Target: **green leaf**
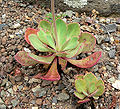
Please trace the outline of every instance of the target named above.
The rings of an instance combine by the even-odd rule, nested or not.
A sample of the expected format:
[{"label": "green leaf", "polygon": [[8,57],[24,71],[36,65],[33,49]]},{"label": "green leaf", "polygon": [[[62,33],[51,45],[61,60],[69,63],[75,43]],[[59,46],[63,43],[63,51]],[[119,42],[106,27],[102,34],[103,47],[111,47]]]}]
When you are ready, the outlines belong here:
[{"label": "green leaf", "polygon": [[41,28],[45,31],[49,31],[50,33],[51,29],[51,24],[47,21],[44,20],[40,21],[38,28]]},{"label": "green leaf", "polygon": [[87,95],[86,83],[85,80],[81,79],[77,79],[76,81],[75,79],[75,86],[76,90],[80,93],[85,93],[83,94]]},{"label": "green leaf", "polygon": [[45,64],[50,64],[53,60],[55,57],[54,55],[42,56],[38,56],[32,53],[27,54],[31,57],[30,58],[34,59],[35,60],[40,63]]},{"label": "green leaf", "polygon": [[75,75],[75,79],[83,79],[83,75],[81,74],[77,74],[79,75]]},{"label": "green leaf", "polygon": [[66,51],[67,54],[66,57],[69,58],[75,57],[81,53],[84,46],[83,42],[82,44],[81,42],[75,49]]},{"label": "green leaf", "polygon": [[81,43],[85,43],[85,45],[83,49],[84,54],[85,52],[89,52],[92,51],[96,43],[96,39],[95,38],[92,34],[87,32],[83,32],[80,36],[79,41]]},{"label": "green leaf", "polygon": [[27,30],[25,32],[25,39],[28,44],[30,44],[29,38],[28,38],[30,34],[36,34],[37,35],[38,30],[31,28],[27,28]]},{"label": "green leaf", "polygon": [[75,60],[68,58],[64,58],[72,64],[79,67],[84,68],[89,68],[95,65],[96,65],[99,60],[101,56],[101,52],[99,51],[100,52],[96,52],[89,56],[80,60]]},{"label": "green leaf", "polygon": [[32,34],[29,36],[29,40],[32,46],[37,50],[41,52],[49,52],[54,51],[48,47],[41,42],[37,36],[38,35]]},{"label": "green leaf", "polygon": [[102,80],[98,80],[96,84],[97,87],[101,85],[104,85],[104,82]]},{"label": "green leaf", "polygon": [[18,62],[22,65],[25,66],[31,66],[37,64],[38,62],[34,60],[29,57],[27,52],[23,51],[19,51],[15,56],[15,58],[17,61]]},{"label": "green leaf", "polygon": [[79,93],[75,91],[74,93],[76,97],[78,97],[80,99],[84,99],[85,97],[85,95],[81,93]]},{"label": "green leaf", "polygon": [[41,30],[36,34],[38,34],[38,38],[42,41],[41,42],[45,43],[45,44],[50,46],[55,49],[55,43],[52,37],[48,32],[48,34],[46,33],[42,30]]},{"label": "green leaf", "polygon": [[67,50],[71,50],[77,47],[78,43],[79,45],[78,38],[76,37],[72,37],[68,43],[67,42],[65,46],[64,47],[64,49],[62,46],[63,51]]},{"label": "green leaf", "polygon": [[89,87],[91,83],[97,82],[97,80],[94,74],[92,73],[87,73],[84,77],[84,78],[86,82],[88,87]]},{"label": "green leaf", "polygon": [[67,31],[67,39],[72,38],[74,36],[78,37],[80,34],[80,27],[78,23],[70,23],[72,24],[68,24],[67,28],[68,26]]},{"label": "green leaf", "polygon": [[89,84],[88,89],[88,93],[91,94],[97,90],[97,88],[95,82],[93,82]]},{"label": "green leaf", "polygon": [[102,95],[104,93],[104,89],[105,89],[104,85],[101,85],[97,88],[98,90],[94,96],[94,97],[98,97]]},{"label": "green leaf", "polygon": [[[59,51],[60,49],[65,42],[66,42],[66,38],[67,28],[66,24],[63,20],[59,19],[57,19],[56,21],[57,35],[58,41],[58,45],[59,49],[58,47]],[[55,30],[53,28],[52,26],[52,30]],[[55,36],[53,37],[55,38]],[[57,39],[55,39],[55,40],[56,40]]]}]

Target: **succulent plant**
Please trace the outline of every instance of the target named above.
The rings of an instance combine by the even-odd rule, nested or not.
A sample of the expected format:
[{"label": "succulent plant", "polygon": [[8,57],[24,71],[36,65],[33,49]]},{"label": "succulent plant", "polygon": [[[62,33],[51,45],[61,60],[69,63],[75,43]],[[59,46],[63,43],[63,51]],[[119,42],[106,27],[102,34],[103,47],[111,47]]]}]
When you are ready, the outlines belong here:
[{"label": "succulent plant", "polygon": [[90,101],[90,98],[93,97],[94,99],[98,99],[100,95],[101,96],[104,92],[104,88],[105,89],[104,83],[101,79],[97,79],[95,75],[91,72],[86,73],[83,77],[83,75],[77,75],[75,78],[75,85],[76,91],[74,92],[75,96],[79,98],[80,100],[79,99],[78,103],[82,103]]},{"label": "succulent plant", "polygon": [[57,33],[57,37],[56,38],[55,33],[53,28],[53,24],[51,24],[47,21],[43,20],[41,21],[38,27],[38,31],[37,29],[28,28],[25,33],[25,39],[27,43],[31,45],[37,50],[41,52],[48,52],[49,55],[47,56],[38,56],[32,53],[29,53],[24,51],[20,51],[15,55],[15,59],[21,64],[25,66],[30,66],[34,65],[38,63],[45,64],[50,64],[52,63],[51,67],[47,73],[45,74],[47,75],[42,76],[39,74],[34,77],[53,81],[55,80],[59,80],[60,78],[59,74],[57,70],[57,62],[61,65],[62,69],[65,69],[67,62],[67,61],[74,65],[75,65],[82,68],[87,68],[91,67],[97,63],[101,55],[101,53],[100,51],[96,52],[89,56],[80,60],[75,60],[71,58],[75,57],[81,53],[84,53],[92,51],[95,45],[96,41],[95,37],[91,34],[86,32],[81,33],[80,30],[79,24],[78,23],[74,23],[66,24],[63,20],[59,19],[56,20]]},{"label": "succulent plant", "polygon": [[67,61],[74,65],[75,65],[82,68],[87,68],[91,67],[96,64],[101,56],[101,52],[100,51],[96,52],[89,56],[80,60],[75,60],[71,58],[75,57],[81,53],[84,53],[92,51],[96,43],[96,39],[95,38],[92,34],[85,32],[81,33],[79,24],[77,23],[73,23],[67,24],[61,19],[55,19],[54,6],[54,0],[51,0],[51,7],[52,17],[53,22],[49,22],[45,20],[40,21],[38,28],[39,29],[36,29],[28,28],[25,33],[25,40],[26,40],[28,44],[32,45],[35,49],[41,52],[47,52],[48,54],[48,56],[39,56],[32,53],[29,53],[24,51],[20,51],[15,55],[15,59],[21,64],[26,66],[30,66],[34,65],[38,63],[45,64],[50,64],[51,66],[47,73],[44,75],[39,74],[33,77],[52,81],[61,79],[60,78],[60,76],[57,70],[57,65],[60,64],[63,71],[66,67],[67,63]]}]

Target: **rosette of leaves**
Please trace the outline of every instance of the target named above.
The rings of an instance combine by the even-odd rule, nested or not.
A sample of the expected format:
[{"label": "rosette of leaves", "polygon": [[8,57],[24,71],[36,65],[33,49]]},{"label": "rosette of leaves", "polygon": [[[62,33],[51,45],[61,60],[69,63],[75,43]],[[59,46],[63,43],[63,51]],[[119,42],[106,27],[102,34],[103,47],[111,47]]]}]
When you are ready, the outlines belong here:
[{"label": "rosette of leaves", "polygon": [[90,98],[98,99],[100,95],[101,96],[104,92],[105,86],[104,87],[104,82],[100,79],[98,80],[95,75],[91,72],[87,73],[87,74],[83,76],[84,75],[80,75],[76,76],[75,81],[75,85],[76,91],[74,92],[75,96],[79,98],[80,100],[79,99],[78,103],[84,103],[90,101]]},{"label": "rosette of leaves", "polygon": [[51,23],[45,20],[40,21],[38,28],[39,29],[36,29],[28,28],[25,33],[25,38],[26,42],[32,46],[37,50],[41,52],[46,52],[50,55],[46,56],[36,55],[35,54],[23,51],[19,51],[15,56],[15,59],[21,64],[25,66],[31,66],[39,63],[42,64],[50,64],[51,67],[45,75],[43,75],[39,74],[33,77],[38,78],[39,78],[47,80],[52,80],[50,81],[59,80],[60,78],[60,76],[58,72],[57,67],[58,64],[61,65],[62,70],[66,68],[67,61],[76,66],[83,68],[88,68],[94,66],[98,61],[101,56],[101,52],[100,51],[96,52],[89,56],[80,60],[75,60],[71,58],[75,57],[81,53],[84,53],[92,51],[96,43],[96,39],[95,38],[92,34],[85,32],[81,33],[79,24],[77,23],[73,23],[67,24],[61,19],[57,19],[55,20],[56,24],[57,36],[55,35],[53,23]]}]

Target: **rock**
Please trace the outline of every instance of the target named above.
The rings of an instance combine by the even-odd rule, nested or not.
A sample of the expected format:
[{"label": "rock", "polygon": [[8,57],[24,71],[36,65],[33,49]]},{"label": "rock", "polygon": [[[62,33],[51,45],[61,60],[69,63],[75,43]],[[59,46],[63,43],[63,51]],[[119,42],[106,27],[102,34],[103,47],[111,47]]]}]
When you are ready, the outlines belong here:
[{"label": "rock", "polygon": [[69,17],[71,18],[74,12],[70,10],[67,10],[64,14]]},{"label": "rock", "polygon": [[114,83],[115,82],[115,78],[113,77],[109,78],[107,81],[110,83]]},{"label": "rock", "polygon": [[[112,14],[112,13],[119,14],[120,14],[120,1],[118,0],[58,0],[55,2],[55,6],[62,11],[71,10],[76,11],[80,13],[83,12],[81,13],[86,12],[87,14],[91,14],[91,11],[94,9],[98,11],[99,11],[100,15],[108,16]],[[44,3],[43,2],[43,0],[39,0],[39,4],[43,4],[47,7],[51,8],[50,7],[50,1],[45,2],[47,1],[45,0]]]},{"label": "rock", "polygon": [[120,80],[116,80],[112,85],[113,87],[120,90]]},{"label": "rock", "polygon": [[40,85],[35,86],[37,87],[32,88],[33,93],[34,92],[42,90],[39,88],[41,88]]},{"label": "rock", "polygon": [[7,41],[7,37],[6,36],[2,38],[2,44],[5,45]]},{"label": "rock", "polygon": [[32,78],[29,80],[29,83],[41,83],[41,80],[40,79]]},{"label": "rock", "polygon": [[38,107],[32,107],[32,109],[38,109]]},{"label": "rock", "polygon": [[53,96],[52,103],[57,103],[57,99],[58,98],[54,97]]},{"label": "rock", "polygon": [[23,104],[24,103],[28,103],[29,102],[29,98],[25,97],[22,99]]},{"label": "rock", "polygon": [[52,82],[53,81],[49,81],[43,80],[42,85],[42,86],[46,86],[51,84]]},{"label": "rock", "polygon": [[120,74],[118,74],[118,80],[120,80]]},{"label": "rock", "polygon": [[4,102],[0,97],[0,104],[3,104]]},{"label": "rock", "polygon": [[14,100],[11,100],[12,105],[14,106],[12,107],[16,107],[18,105],[19,101],[18,99],[13,99]]},{"label": "rock", "polygon": [[69,99],[69,95],[65,93],[60,93],[59,95],[58,93],[57,100],[61,101],[65,101],[65,100]]},{"label": "rock", "polygon": [[1,97],[3,97],[7,94],[6,93],[3,89],[1,92]]},{"label": "rock", "polygon": [[102,44],[100,43],[104,40],[104,36],[102,35],[95,35],[97,42],[97,44]]},{"label": "rock", "polygon": [[9,35],[11,39],[12,37],[12,39],[16,36],[12,35]]},{"label": "rock", "polygon": [[117,102],[115,109],[120,109],[120,104],[118,103]]},{"label": "rock", "polygon": [[8,92],[12,95],[13,95],[13,89],[11,88],[7,90],[9,91]]},{"label": "rock", "polygon": [[117,28],[116,24],[108,24],[107,26],[106,24],[104,31],[105,33],[110,32],[108,33],[116,32]]},{"label": "rock", "polygon": [[36,104],[39,105],[43,104],[42,103],[42,98],[41,100],[40,98],[36,100]]},{"label": "rock", "polygon": [[108,54],[110,58],[115,58],[115,55],[116,51],[117,50],[113,49],[109,51]]},{"label": "rock", "polygon": [[18,23],[17,23],[13,25],[13,28],[16,29],[20,27],[21,25]]},{"label": "rock", "polygon": [[7,25],[5,24],[0,24],[0,31],[4,29],[2,28]]},{"label": "rock", "polygon": [[23,85],[19,85],[21,86],[18,86],[19,91],[21,91],[23,89]]},{"label": "rock", "polygon": [[6,109],[6,107],[3,103],[1,106],[0,104],[0,109]]},{"label": "rock", "polygon": [[45,88],[41,88],[41,90],[39,92],[39,97],[41,97],[45,95],[46,93],[46,89]]}]

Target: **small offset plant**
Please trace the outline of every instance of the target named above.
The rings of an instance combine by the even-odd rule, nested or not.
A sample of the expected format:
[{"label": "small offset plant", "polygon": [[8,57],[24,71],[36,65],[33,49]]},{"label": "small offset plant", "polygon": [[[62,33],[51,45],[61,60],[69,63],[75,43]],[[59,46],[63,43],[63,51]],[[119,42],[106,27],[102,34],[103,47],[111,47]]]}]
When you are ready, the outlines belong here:
[{"label": "small offset plant", "polygon": [[[48,13],[44,19],[48,20],[49,22],[53,22],[52,17],[52,13]],[[62,18],[66,16],[65,14],[58,14],[60,15],[57,15],[56,14],[55,19]]]},{"label": "small offset plant", "polygon": [[38,78],[54,81],[60,79],[60,76],[57,70],[57,65],[60,64],[63,71],[66,67],[67,63],[67,61],[74,65],[78,67],[84,68],[88,68],[93,66],[97,63],[101,56],[101,52],[100,51],[96,52],[89,56],[80,60],[74,60],[73,57],[75,57],[81,53],[84,53],[89,52],[93,50],[96,43],[96,41],[95,37],[91,34],[86,32],[82,32],[80,31],[80,27],[78,23],[74,23],[66,24],[63,20],[58,18],[58,19],[55,20],[54,9],[54,0],[51,0],[52,13],[53,19],[53,24],[51,21],[51,23],[45,20],[40,21],[38,28],[39,29],[36,29],[28,28],[25,33],[25,38],[26,42],[32,46],[37,50],[41,52],[47,52],[48,54],[48,56],[39,56],[32,53],[29,53],[24,51],[20,51],[15,55],[15,59],[21,64],[25,66],[31,66],[39,63],[42,64],[50,64],[51,66],[47,73],[44,75],[39,74],[33,77]]},{"label": "small offset plant", "polygon": [[76,91],[74,92],[75,96],[79,98],[80,100],[79,99],[78,103],[84,103],[90,101],[90,98],[98,99],[100,95],[101,96],[104,92],[105,86],[104,87],[104,82],[102,80],[98,80],[94,74],[90,72],[88,73],[87,74],[83,76],[84,75],[80,75],[76,76],[75,81],[75,85]]}]

